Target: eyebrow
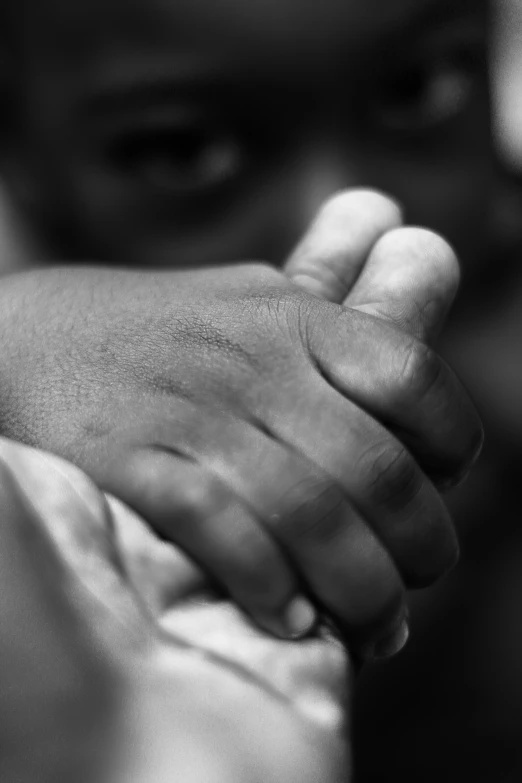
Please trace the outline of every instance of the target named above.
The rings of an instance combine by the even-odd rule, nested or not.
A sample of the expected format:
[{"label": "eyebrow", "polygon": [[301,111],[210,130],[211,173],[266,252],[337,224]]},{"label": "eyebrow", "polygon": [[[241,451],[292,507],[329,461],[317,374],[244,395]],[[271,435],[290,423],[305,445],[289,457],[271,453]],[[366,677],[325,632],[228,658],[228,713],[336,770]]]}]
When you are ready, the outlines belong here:
[{"label": "eyebrow", "polygon": [[115,67],[104,63],[98,74],[94,73],[89,81],[86,97],[91,109],[103,111],[108,108],[117,111],[121,105],[126,106],[131,104],[138,108],[141,102],[147,102],[153,99],[166,101],[172,97],[173,92],[195,92],[203,90],[211,90],[221,82],[221,74],[215,63],[177,51],[172,57],[149,58],[145,57],[142,61],[133,59]]},{"label": "eyebrow", "polygon": [[445,22],[452,18],[458,18],[461,16],[467,16],[471,14],[486,19],[488,10],[491,4],[490,0],[426,0],[420,7],[415,0],[413,4],[406,9],[410,18],[405,20],[404,18],[400,21],[410,31],[420,28],[425,28],[427,25]]},{"label": "eyebrow", "polygon": [[[238,82],[238,75],[234,74],[232,80],[226,68],[220,68],[219,64],[188,51],[175,51],[168,57],[145,56],[143,60],[125,61],[123,67],[103,63],[98,74],[89,79],[86,96],[90,112],[116,112],[121,107],[139,110],[140,105],[149,106],[151,101],[165,102],[184,95],[197,96],[212,95],[214,91],[225,92],[232,90],[238,93],[252,85],[252,73],[246,74],[243,88]],[[382,22],[382,32],[377,34],[372,42],[409,39],[431,27],[471,15],[486,18],[486,13],[491,4],[490,0],[422,0],[411,0],[395,12],[385,13]]]},{"label": "eyebrow", "polygon": [[412,0],[408,3],[404,3],[401,9],[397,9],[395,14],[390,13],[383,19],[380,30],[372,37],[371,44],[367,39],[361,49],[380,53],[406,50],[414,42],[423,41],[428,31],[439,32],[449,25],[472,23],[478,24],[486,37],[487,33],[488,12],[491,5],[491,0],[424,0],[420,4],[419,0]]}]

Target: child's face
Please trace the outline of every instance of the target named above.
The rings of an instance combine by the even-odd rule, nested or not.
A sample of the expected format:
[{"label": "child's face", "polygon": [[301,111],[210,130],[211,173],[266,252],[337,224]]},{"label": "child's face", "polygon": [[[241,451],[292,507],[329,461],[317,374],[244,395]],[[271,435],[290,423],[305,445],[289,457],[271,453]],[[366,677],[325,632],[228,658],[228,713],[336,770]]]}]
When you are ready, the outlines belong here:
[{"label": "child's face", "polygon": [[430,226],[450,238],[465,257],[473,257],[481,246],[493,170],[489,123],[489,102],[486,63],[487,0],[200,0],[26,0],[29,72],[25,76],[24,159],[30,150],[40,162],[41,204],[51,210],[54,198],[79,235],[84,252],[99,258],[175,266],[251,258],[282,259],[321,201],[335,190],[360,185],[384,189],[403,203],[408,221]]}]

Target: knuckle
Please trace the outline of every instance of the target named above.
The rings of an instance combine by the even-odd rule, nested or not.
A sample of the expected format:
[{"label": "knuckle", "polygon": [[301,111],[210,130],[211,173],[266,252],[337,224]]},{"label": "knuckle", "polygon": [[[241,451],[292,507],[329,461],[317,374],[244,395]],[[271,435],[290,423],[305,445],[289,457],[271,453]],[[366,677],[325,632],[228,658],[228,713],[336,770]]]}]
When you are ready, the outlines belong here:
[{"label": "knuckle", "polygon": [[280,521],[283,535],[293,540],[304,541],[312,540],[317,544],[328,544],[338,538],[345,524],[346,499],[338,486],[329,479],[317,479],[306,480],[294,486],[285,494],[280,505],[281,511],[277,516]]},{"label": "knuckle", "polygon": [[483,424],[477,411],[473,409],[470,415],[469,433],[464,446],[461,460],[460,469],[456,474],[455,484],[463,483],[462,482],[478,459],[482,451],[484,445],[485,433]]},{"label": "knuckle", "polygon": [[[256,283],[267,284],[265,283],[275,282],[280,283],[286,281],[281,271],[267,261],[255,261],[242,267],[245,273],[246,278],[252,278]],[[237,276],[236,267],[234,271],[235,276]]]},{"label": "knuckle", "polygon": [[429,518],[423,516],[414,520],[417,524],[411,533],[402,551],[402,575],[408,588],[420,588],[427,587],[433,584],[456,565],[459,557],[459,545],[457,535],[448,511],[441,499],[437,495],[437,500],[433,499],[431,511]]},{"label": "knuckle", "polygon": [[439,476],[440,483],[448,487],[460,484],[466,477],[481,453],[484,440],[484,429],[478,413],[464,391],[457,388],[451,411],[445,415],[447,423],[447,436],[446,434],[448,457],[445,464],[445,476]]},{"label": "knuckle", "polygon": [[279,284],[272,285],[268,284],[261,290],[249,293],[242,298],[248,312],[254,315],[258,324],[260,319],[276,326],[279,336],[283,334],[286,342],[289,333],[294,335],[306,321],[311,307],[309,303],[312,299],[303,292],[291,286],[287,278],[285,287]]},{"label": "knuckle", "polygon": [[397,375],[396,373],[398,391],[403,400],[409,404],[418,403],[440,384],[443,373],[443,363],[434,351],[428,346],[418,340],[410,340],[403,345],[399,352]]},{"label": "knuckle", "polygon": [[[423,417],[429,416],[430,432],[437,436],[437,453],[429,454],[422,452],[422,463],[439,486],[448,488],[462,482],[481,452],[484,436],[482,423],[475,407],[453,372],[435,352],[421,343],[415,341],[405,346],[399,371],[397,388],[400,408],[405,410],[414,406],[423,410]],[[443,456],[444,466],[440,465]]]},{"label": "knuckle", "polygon": [[289,283],[282,271],[269,263],[264,261],[251,261],[231,266],[223,267],[219,277],[219,284],[218,288],[221,296],[237,295],[244,296],[252,295],[253,297],[260,296],[266,286],[288,287]]},{"label": "knuckle", "polygon": [[393,512],[400,511],[409,505],[418,495],[422,486],[422,475],[407,450],[401,445],[397,443],[386,442],[376,444],[366,450],[360,460],[360,467],[369,498],[372,502]]},{"label": "knuckle", "polygon": [[268,537],[260,538],[257,528],[246,524],[235,538],[234,551],[231,553],[235,563],[235,579],[239,588],[257,603],[266,605],[283,604],[292,587],[292,581],[284,560],[280,557],[276,546]]},{"label": "knuckle", "polygon": [[224,506],[223,490],[219,485],[217,479],[209,475],[202,470],[197,470],[190,477],[185,476],[183,482],[177,485],[174,492],[175,512],[181,516],[194,521],[203,520],[217,513]]},{"label": "knuckle", "polygon": [[[333,306],[321,302],[315,297],[300,290],[281,290],[266,291],[263,303],[270,321],[276,328],[280,341],[280,348],[283,352],[286,362],[291,366],[308,354],[311,346],[319,342],[328,322],[330,310]],[[274,338],[272,333],[272,343]]]}]

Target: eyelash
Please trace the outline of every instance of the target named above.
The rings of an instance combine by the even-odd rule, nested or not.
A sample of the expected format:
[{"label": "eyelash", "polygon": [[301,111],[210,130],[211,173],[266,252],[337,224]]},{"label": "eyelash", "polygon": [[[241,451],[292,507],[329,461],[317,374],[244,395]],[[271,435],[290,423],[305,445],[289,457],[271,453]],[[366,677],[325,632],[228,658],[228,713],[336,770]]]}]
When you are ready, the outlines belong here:
[{"label": "eyelash", "polygon": [[172,116],[154,116],[154,112],[146,112],[113,130],[104,144],[103,159],[120,176],[131,177],[143,187],[160,192],[189,197],[203,188],[209,189],[221,187],[237,176],[244,163],[245,150],[241,148],[236,135],[224,130],[207,118],[183,110],[172,112]]},{"label": "eyelash", "polygon": [[[255,172],[266,170],[281,156],[295,123],[291,121],[286,129],[281,114],[278,129],[259,118],[243,120],[237,117],[230,123],[229,116],[235,116],[227,107],[208,112],[174,103],[169,105],[117,118],[113,126],[102,130],[102,157],[104,165],[139,188],[161,198],[172,197],[186,200],[206,198],[219,200],[223,192],[234,193]],[[374,88],[376,97],[367,106],[364,113],[373,128],[391,138],[413,139],[445,126],[463,114],[475,93],[478,80],[485,72],[483,40],[467,39],[442,46],[395,71],[391,76],[387,73],[378,79]],[[220,115],[228,121],[220,122]]]},{"label": "eyelash", "polygon": [[370,111],[373,122],[388,133],[412,135],[439,128],[462,115],[476,93],[479,83],[485,81],[486,69],[484,58],[485,47],[481,41],[467,44],[455,45],[430,58],[419,59],[416,63],[411,63],[384,80],[385,90],[381,89],[379,99],[372,104]]},{"label": "eyelash", "polygon": [[230,104],[223,102],[216,106],[199,107],[174,101],[172,103],[130,113],[126,116],[116,115],[114,122],[99,128],[95,146],[100,149],[102,166],[127,181],[127,187],[160,203],[172,199],[178,204],[194,204],[220,207],[228,199],[241,194],[246,183],[254,177],[264,178],[283,157],[288,146],[288,135],[283,112],[278,113],[283,129],[276,129],[272,120],[275,112],[265,110],[260,118],[256,107],[243,102]]},{"label": "eyelash", "polygon": [[118,173],[136,177],[152,187],[166,191],[176,191],[188,194],[203,187],[221,186],[237,175],[244,162],[245,151],[241,149],[236,138],[217,129],[209,129],[199,122],[169,127],[155,127],[136,128],[113,139],[105,148],[105,157]]}]

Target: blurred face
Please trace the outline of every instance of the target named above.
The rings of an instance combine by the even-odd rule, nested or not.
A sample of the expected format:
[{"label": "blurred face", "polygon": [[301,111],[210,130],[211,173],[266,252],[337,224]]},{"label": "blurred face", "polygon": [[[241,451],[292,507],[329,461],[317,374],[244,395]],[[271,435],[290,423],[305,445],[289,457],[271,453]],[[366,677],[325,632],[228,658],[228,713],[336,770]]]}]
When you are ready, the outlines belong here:
[{"label": "blurred face", "polygon": [[486,2],[481,0],[90,0],[25,0],[23,93],[17,146],[44,223],[57,223],[61,239],[70,228],[78,255],[126,263],[177,266],[257,258],[281,262],[323,198],[344,187],[371,186],[387,191],[403,204],[408,221],[433,227],[452,240],[465,259],[474,259],[482,245],[492,174],[486,48]]}]

